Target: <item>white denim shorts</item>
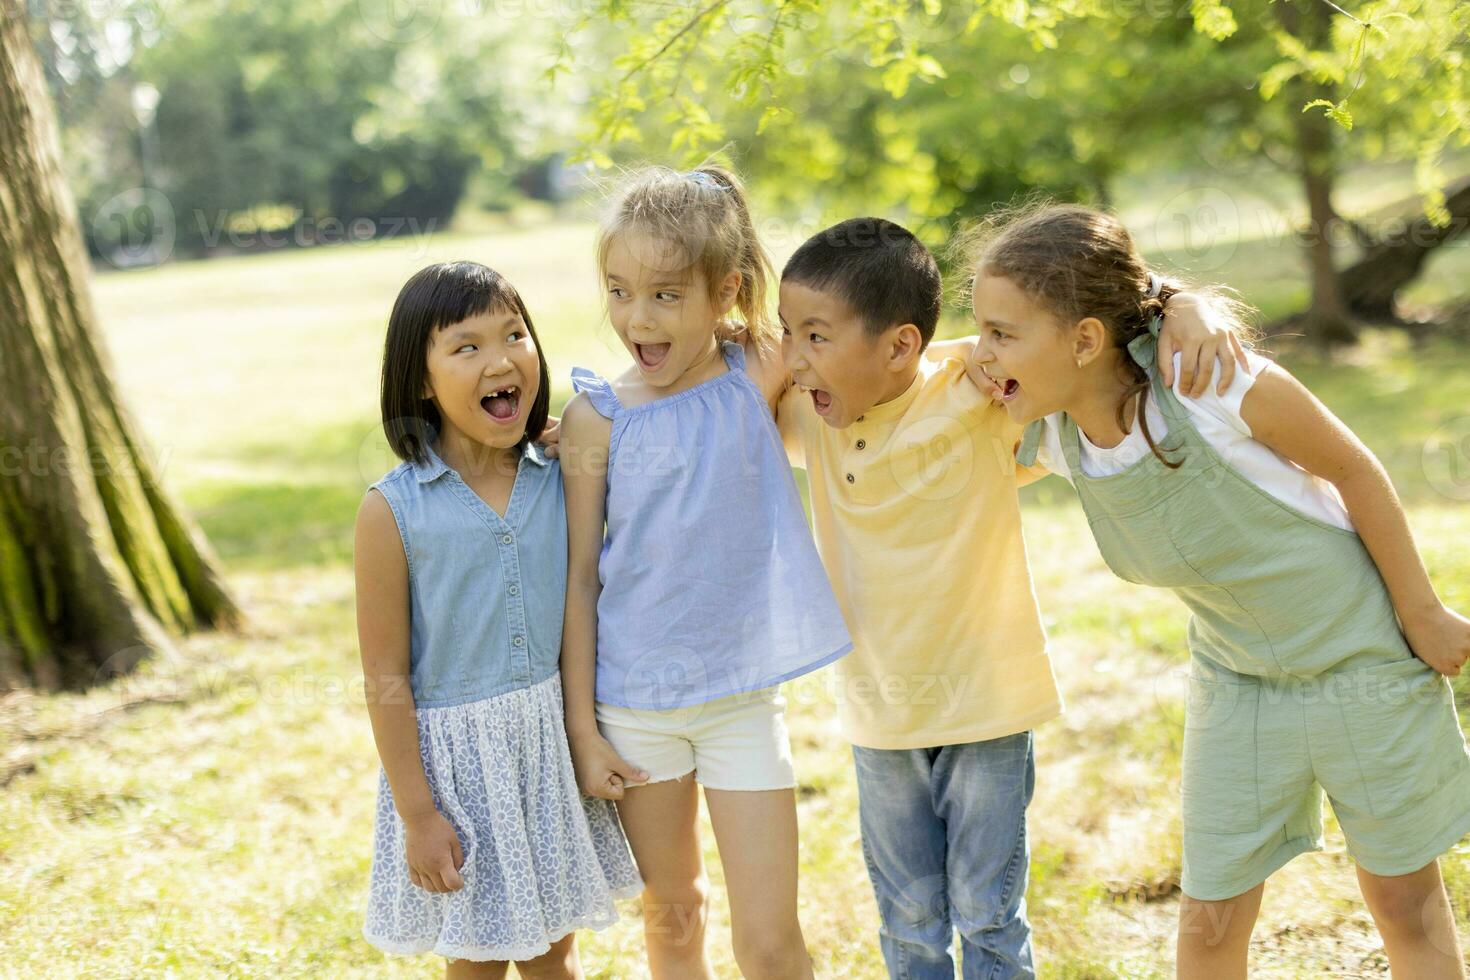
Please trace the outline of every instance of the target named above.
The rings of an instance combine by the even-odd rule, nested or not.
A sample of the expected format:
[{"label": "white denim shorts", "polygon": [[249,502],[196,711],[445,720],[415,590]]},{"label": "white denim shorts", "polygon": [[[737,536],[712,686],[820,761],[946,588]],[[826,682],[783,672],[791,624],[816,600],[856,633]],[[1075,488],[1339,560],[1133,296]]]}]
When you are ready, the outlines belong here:
[{"label": "white denim shorts", "polygon": [[784,713],[786,702],[778,686],[731,695],[698,705],[664,710],[626,708],[597,702],[594,713],[602,735],[626,761],[648,772],[649,783],[675,779],[692,773],[706,789],[752,791],[794,788],[797,784]]}]

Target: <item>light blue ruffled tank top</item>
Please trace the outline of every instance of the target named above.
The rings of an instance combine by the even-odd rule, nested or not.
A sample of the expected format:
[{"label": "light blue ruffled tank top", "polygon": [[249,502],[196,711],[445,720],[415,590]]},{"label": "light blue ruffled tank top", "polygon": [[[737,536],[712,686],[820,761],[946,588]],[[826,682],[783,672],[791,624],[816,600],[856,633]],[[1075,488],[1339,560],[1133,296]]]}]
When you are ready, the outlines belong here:
[{"label": "light blue ruffled tank top", "polygon": [[667,709],[700,704],[733,694],[768,687],[822,667],[852,650],[851,640],[814,545],[783,445],[763,394],[746,372],[742,346],[727,342],[722,345],[727,372],[676,394],[631,408],[622,406],[608,381],[582,368],[572,370],[572,383],[612,425],[607,476],[606,533],[599,565],[602,590],[598,605],[596,697],[599,702],[630,708]]}]

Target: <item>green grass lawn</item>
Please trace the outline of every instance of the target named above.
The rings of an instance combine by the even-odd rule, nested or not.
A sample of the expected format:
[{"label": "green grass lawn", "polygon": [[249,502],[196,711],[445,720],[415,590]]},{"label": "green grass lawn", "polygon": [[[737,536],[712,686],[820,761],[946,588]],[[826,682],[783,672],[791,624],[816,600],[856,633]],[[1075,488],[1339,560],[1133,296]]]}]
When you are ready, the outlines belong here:
[{"label": "green grass lawn", "polygon": [[[349,529],[362,489],[391,465],[376,430],[377,375],[384,321],[399,284],[428,261],[468,257],[496,266],[522,290],[552,363],[559,406],[573,363],[611,371],[623,358],[600,314],[587,224],[552,225],[188,264],[98,277],[99,307],[122,389],[150,437],[165,481],[181,495],[210,536],[251,616],[246,633],[194,635],[115,686],[78,696],[12,695],[0,703],[0,760],[25,762],[0,797],[0,973],[18,976],[439,976],[441,959],[385,957],[361,939],[377,761],[361,693],[352,611]],[[1030,907],[1044,977],[1165,977],[1171,968],[1180,838],[1177,811],[1185,614],[1172,597],[1123,585],[1104,570],[1069,490],[1054,478],[1026,491],[1026,535],[1068,713],[1039,731]],[[1470,471],[1451,469],[1438,448],[1468,437],[1470,354],[1446,342],[1413,352],[1395,338],[1376,336],[1351,358],[1333,364],[1299,357],[1289,364],[1385,458],[1405,498],[1437,586],[1463,610],[1470,607]],[[789,685],[790,719],[802,782],[802,916],[820,977],[882,977],[876,913],[860,855],[850,755],[819,679]],[[1256,977],[1386,975],[1386,965],[1334,826],[1328,853],[1300,858],[1270,884],[1256,939]],[[1300,273],[1288,242],[1244,238],[1211,277],[1230,281],[1273,313],[1287,309]],[[581,939],[590,976],[643,976],[637,902],[627,903],[619,926]],[[735,976],[717,855],[706,849],[715,888],[711,948],[721,976]],[[1470,845],[1444,863],[1460,916],[1470,915]],[[1439,258],[1423,290],[1444,290],[1470,266],[1463,248]],[[1463,716],[1470,687],[1458,685]]]}]

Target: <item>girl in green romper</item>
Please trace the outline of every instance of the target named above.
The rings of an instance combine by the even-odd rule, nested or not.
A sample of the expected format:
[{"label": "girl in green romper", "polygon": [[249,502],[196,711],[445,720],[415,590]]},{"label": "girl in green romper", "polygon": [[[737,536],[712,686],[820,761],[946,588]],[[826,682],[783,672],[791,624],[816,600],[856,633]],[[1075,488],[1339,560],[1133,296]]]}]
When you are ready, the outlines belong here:
[{"label": "girl in green romper", "polygon": [[[1112,216],[1077,206],[1033,206],[992,220],[972,237],[973,307],[980,335],[971,374],[1028,428],[1017,458],[1028,464],[1046,446],[1043,462],[1073,481],[1105,562],[1127,581],[1169,588],[1189,606],[1191,666],[1183,758],[1184,853],[1178,967],[1180,977],[1245,977],[1249,938],[1267,877],[1299,853],[1321,849],[1321,793],[1330,798],[1396,977],[1464,977],[1464,964],[1437,859],[1470,831],[1470,764],[1447,676],[1457,676],[1470,653],[1470,622],[1439,602],[1417,552],[1399,502],[1381,465],[1344,425],[1285,371],[1256,357],[1231,390],[1239,415],[1223,424],[1184,404],[1160,378],[1155,362],[1158,313],[1177,287],[1150,273],[1125,230]],[[1234,442],[1213,433],[1234,421]],[[1233,404],[1221,385],[1218,404]]]}]

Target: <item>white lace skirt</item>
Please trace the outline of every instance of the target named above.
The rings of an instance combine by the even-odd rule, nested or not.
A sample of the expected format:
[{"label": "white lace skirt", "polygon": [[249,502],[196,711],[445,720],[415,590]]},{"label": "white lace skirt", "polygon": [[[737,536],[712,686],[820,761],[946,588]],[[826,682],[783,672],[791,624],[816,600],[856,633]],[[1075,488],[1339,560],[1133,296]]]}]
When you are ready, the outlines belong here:
[{"label": "white lace skirt", "polygon": [[480,701],[455,706],[418,708],[417,719],[421,755],[435,805],[457,830],[463,854],[463,889],[448,893],[428,893],[408,878],[403,824],[395,809],[386,775],[380,770],[370,885],[363,935],[372,944],[390,953],[433,953],[457,960],[528,960],[547,952],[552,942],[579,928],[602,929],[618,921],[613,899],[636,896],[643,887],[611,801],[583,797],[576,785],[564,728],[560,673],[538,684]]}]

